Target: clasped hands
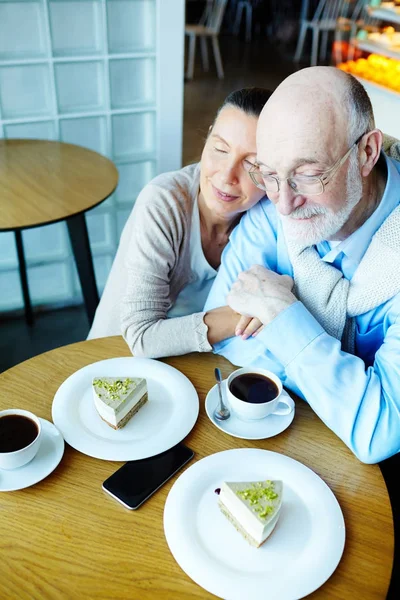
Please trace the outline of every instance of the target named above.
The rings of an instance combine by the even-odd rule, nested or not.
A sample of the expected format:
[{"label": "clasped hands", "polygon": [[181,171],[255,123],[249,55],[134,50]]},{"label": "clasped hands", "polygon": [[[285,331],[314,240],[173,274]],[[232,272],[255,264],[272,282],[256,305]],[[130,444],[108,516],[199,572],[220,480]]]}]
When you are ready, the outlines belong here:
[{"label": "clasped hands", "polygon": [[245,339],[252,335],[254,337],[267,325],[275,319],[280,313],[297,300],[296,296],[292,293],[294,283],[292,278],[286,275],[280,275],[259,265],[254,265],[250,269],[239,274],[227,297],[227,303],[233,311],[241,315],[235,330],[235,335],[240,336]]}]

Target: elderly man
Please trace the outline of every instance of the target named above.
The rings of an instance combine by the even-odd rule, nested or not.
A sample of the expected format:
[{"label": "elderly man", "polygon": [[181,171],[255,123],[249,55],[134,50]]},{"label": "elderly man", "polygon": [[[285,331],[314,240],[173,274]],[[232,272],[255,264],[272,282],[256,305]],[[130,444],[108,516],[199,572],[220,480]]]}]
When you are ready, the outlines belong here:
[{"label": "elderly man", "polygon": [[[257,163],[249,174],[268,197],[248,212],[232,235],[219,272],[206,304],[206,310],[228,303],[234,311],[260,320],[265,327],[254,337],[246,338],[242,331],[213,348],[236,365],[252,365],[272,370],[281,378],[285,386],[306,400],[323,421],[342,439],[361,461],[373,464],[400,451],[400,163],[388,157],[382,150],[382,134],[375,126],[371,104],[365,90],[355,78],[333,67],[310,67],[289,76],[275,91],[261,113],[257,131]],[[227,169],[225,187],[229,190],[229,173]]]}]

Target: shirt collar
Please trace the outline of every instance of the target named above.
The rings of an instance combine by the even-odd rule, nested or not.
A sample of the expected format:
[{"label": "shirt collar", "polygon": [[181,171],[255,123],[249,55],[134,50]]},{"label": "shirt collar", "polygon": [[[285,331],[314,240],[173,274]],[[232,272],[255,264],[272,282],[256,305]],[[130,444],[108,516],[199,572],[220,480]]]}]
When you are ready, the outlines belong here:
[{"label": "shirt collar", "polygon": [[383,196],[381,201],[375,210],[362,226],[347,238],[338,244],[331,247],[328,241],[324,241],[317,245],[317,249],[320,255],[325,262],[333,263],[340,253],[342,253],[355,264],[359,264],[369,245],[372,237],[387,218],[399,203],[400,173],[400,164],[391,159],[383,153],[382,154],[386,162],[387,170],[387,181]]}]

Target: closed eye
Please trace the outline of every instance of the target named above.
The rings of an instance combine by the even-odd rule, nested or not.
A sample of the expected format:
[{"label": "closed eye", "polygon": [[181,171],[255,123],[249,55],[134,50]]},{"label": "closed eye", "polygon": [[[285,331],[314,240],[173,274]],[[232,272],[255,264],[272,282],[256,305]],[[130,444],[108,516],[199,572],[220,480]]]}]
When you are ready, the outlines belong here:
[{"label": "closed eye", "polygon": [[302,180],[314,179],[319,177],[320,175],[316,173],[310,174],[306,174],[302,173],[300,174],[296,174],[294,177],[295,179]]}]

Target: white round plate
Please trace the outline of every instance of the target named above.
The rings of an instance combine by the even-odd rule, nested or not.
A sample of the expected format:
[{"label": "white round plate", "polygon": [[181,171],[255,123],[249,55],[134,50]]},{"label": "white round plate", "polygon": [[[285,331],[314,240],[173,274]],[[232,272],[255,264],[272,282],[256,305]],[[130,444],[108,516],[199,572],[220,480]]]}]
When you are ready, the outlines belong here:
[{"label": "white round plate", "polygon": [[[198,417],[199,403],[197,392],[189,379],[176,369],[166,364],[152,359],[128,357],[103,360],[86,366],[74,373],[64,381],[55,394],[52,407],[52,417],[54,422],[64,436],[65,441],[78,451],[93,457],[106,460],[125,461],[141,459],[156,455],[179,443],[192,429]],[[115,430],[101,419],[95,407],[92,392],[92,377],[108,377],[112,376],[142,377],[146,379],[148,390],[148,401],[121,430]]]},{"label": "white round plate", "polygon": [[0,469],[0,492],[5,492],[19,490],[34,485],[49,475],[58,465],[64,453],[64,441],[62,436],[56,427],[50,422],[44,419],[40,419],[42,427],[42,440],[38,451],[36,455],[30,462],[23,466],[16,469],[10,470]]},{"label": "white round plate", "polygon": [[[240,419],[231,411],[231,417],[225,421],[219,421],[213,417],[213,413],[219,401],[217,383],[208,393],[205,402],[206,413],[213,424],[222,431],[234,437],[251,440],[255,440],[264,439],[278,435],[282,432],[292,423],[295,413],[295,409],[287,415],[277,416],[279,415],[271,415],[263,419],[251,421],[244,421]],[[288,394],[284,389],[281,394]]]},{"label": "white round plate", "polygon": [[[183,571],[199,585],[211,593],[226,600],[240,600],[251,598],[267,598],[283,600],[297,600],[311,593],[322,585],[336,569],[343,552],[345,540],[345,525],[341,509],[333,493],[320,477],[304,465],[284,455],[260,449],[234,449],[210,455],[189,467],[176,481],[169,492],[164,509],[164,532],[171,552]],[[279,519],[273,533],[260,548],[252,547],[220,511],[215,489],[220,487],[223,481],[253,481],[267,479],[283,480],[283,502]]]}]

